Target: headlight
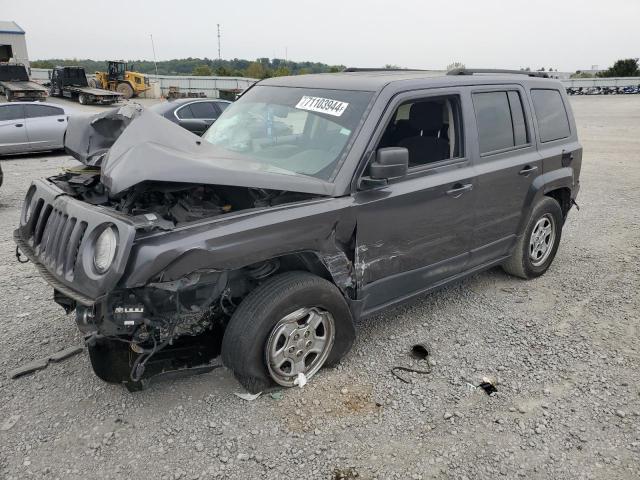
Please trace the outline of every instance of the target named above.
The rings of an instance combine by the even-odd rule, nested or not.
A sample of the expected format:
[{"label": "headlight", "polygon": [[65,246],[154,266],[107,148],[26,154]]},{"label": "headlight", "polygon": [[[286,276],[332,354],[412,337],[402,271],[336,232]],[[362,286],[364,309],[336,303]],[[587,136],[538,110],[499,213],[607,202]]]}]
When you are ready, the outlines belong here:
[{"label": "headlight", "polygon": [[105,273],[110,267],[115,257],[117,246],[117,239],[115,229],[110,226],[105,228],[95,241],[94,250],[94,266],[99,273]]}]

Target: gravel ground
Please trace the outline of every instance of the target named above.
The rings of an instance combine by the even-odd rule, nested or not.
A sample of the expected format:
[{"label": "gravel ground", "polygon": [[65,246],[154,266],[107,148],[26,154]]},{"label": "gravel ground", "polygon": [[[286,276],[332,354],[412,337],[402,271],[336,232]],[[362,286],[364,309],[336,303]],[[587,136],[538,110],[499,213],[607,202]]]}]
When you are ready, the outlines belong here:
[{"label": "gravel ground", "polygon": [[[157,382],[147,391],[131,394],[123,388],[103,383],[93,375],[85,353],[26,377],[10,381],[5,373],[16,367],[82,341],[72,321],[52,301],[52,291],[31,266],[16,263],[11,232],[18,221],[20,204],[31,178],[49,175],[72,162],[68,157],[46,155],[1,161],[6,183],[0,189],[0,312],[4,335],[0,339],[0,478],[79,478],[236,479],[259,478],[467,479],[484,478],[638,478],[640,470],[640,355],[639,343],[640,203],[640,96],[572,97],[584,150],[580,212],[571,211],[557,258],[546,276],[527,282],[508,277],[499,268],[474,276],[460,284],[363,322],[353,351],[338,368],[323,370],[309,385],[247,402],[232,394],[241,390],[228,371],[221,369],[200,376]],[[414,375],[409,385],[396,380],[388,371],[394,365],[423,366],[407,354],[412,343],[426,339],[433,345],[432,375]],[[491,397],[467,384],[478,384],[485,375],[499,380],[497,395]]]}]

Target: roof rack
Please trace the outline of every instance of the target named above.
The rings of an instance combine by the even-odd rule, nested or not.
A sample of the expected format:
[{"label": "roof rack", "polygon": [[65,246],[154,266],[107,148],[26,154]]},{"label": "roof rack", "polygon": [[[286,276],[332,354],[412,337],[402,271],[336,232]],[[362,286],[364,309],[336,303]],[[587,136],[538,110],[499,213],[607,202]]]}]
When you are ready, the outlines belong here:
[{"label": "roof rack", "polygon": [[416,69],[394,68],[368,68],[352,67],[348,67],[341,72],[376,72],[380,71],[381,72],[404,71],[408,72],[413,71],[425,71],[427,70]]},{"label": "roof rack", "polygon": [[546,72],[536,72],[521,70],[495,69],[475,69],[457,68],[451,70],[447,72],[447,75],[462,75],[485,74],[513,74],[526,75],[531,77],[550,78]]}]

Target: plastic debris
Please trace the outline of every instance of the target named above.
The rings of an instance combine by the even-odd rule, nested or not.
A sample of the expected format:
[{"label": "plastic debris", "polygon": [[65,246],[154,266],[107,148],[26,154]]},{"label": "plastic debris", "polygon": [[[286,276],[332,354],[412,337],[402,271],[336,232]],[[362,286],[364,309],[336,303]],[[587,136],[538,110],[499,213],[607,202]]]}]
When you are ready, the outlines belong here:
[{"label": "plastic debris", "polygon": [[302,388],[306,385],[308,381],[304,373],[300,372],[294,381],[294,385],[298,385],[301,389]]},{"label": "plastic debris", "polygon": [[37,359],[27,364],[17,368],[9,372],[9,376],[11,379],[15,379],[33,372],[46,368],[50,362],[59,362],[84,351],[82,346],[73,346],[51,354],[46,357],[39,359]]},{"label": "plastic debris", "polygon": [[280,391],[278,391],[270,393],[270,397],[274,400],[281,400],[284,398],[284,394]]},{"label": "plastic debris", "polygon": [[258,394],[253,394],[246,392],[242,393],[234,392],[234,395],[246,401],[253,401],[257,399],[257,398],[261,396],[262,392],[256,393]]}]

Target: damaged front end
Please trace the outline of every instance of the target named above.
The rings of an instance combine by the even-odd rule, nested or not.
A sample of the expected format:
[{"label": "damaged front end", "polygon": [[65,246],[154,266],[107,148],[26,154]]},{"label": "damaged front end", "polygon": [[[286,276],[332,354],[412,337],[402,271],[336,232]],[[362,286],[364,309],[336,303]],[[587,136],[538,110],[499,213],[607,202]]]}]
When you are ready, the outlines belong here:
[{"label": "damaged front end", "polygon": [[226,272],[200,271],[178,281],[151,283],[146,287],[109,292],[103,301],[91,307],[80,306],[76,307],[76,321],[81,332],[85,335],[94,372],[103,380],[114,383],[123,383],[131,390],[142,388],[148,379],[161,373],[177,372],[196,369],[204,372],[213,368],[211,363],[219,354],[224,329],[233,305],[229,295]]},{"label": "damaged front end", "polygon": [[[282,269],[316,269],[321,276],[338,275],[340,288],[353,289],[349,259],[335,245],[335,215],[326,204],[323,182],[265,172],[223,162],[212,166],[209,174],[188,172],[179,173],[181,160],[187,158],[204,169],[207,157],[184,153],[200,146],[198,138],[156,115],[132,106],[69,125],[66,147],[82,164],[47,179],[33,181],[25,199],[19,227],[13,234],[19,249],[30,259],[54,289],[54,300],[69,313],[75,312],[77,325],[85,336],[94,372],[106,382],[121,383],[133,391],[144,387],[150,378],[161,373],[208,371],[219,354],[225,329],[238,303],[261,282]],[[278,257],[284,253],[301,251],[303,246],[314,245],[326,253],[316,262],[303,254]],[[289,207],[312,204],[323,221],[308,221],[309,213],[284,213]],[[121,160],[134,149],[152,148],[164,153],[157,169],[153,164],[157,157],[139,150],[139,159]],[[139,141],[139,133],[153,129],[157,140]],[[289,225],[289,238],[277,222]],[[162,136],[168,138],[162,146],[157,142]],[[172,156],[176,165],[166,166]]]}]

